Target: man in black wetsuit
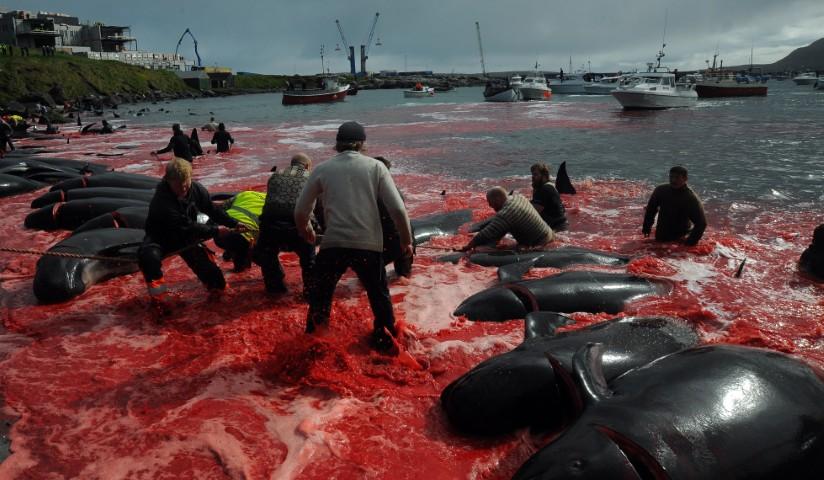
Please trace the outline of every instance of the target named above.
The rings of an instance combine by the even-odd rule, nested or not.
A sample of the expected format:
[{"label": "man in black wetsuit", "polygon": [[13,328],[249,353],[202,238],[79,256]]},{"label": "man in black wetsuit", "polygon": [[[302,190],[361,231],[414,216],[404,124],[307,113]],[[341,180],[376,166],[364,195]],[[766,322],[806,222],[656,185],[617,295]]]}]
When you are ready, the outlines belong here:
[{"label": "man in black wetsuit", "polygon": [[687,169],[681,166],[675,166],[670,169],[669,176],[669,183],[658,186],[653,192],[648,203],[643,223],[642,232],[645,237],[650,235],[652,226],[657,216],[655,240],[659,242],[682,241],[688,245],[696,245],[701,238],[707,225],[702,203],[695,194],[687,185],[688,176]]},{"label": "man in black wetsuit", "polygon": [[550,173],[549,166],[544,163],[536,163],[530,167],[532,178],[533,193],[531,203],[539,213],[541,217],[551,228],[554,232],[568,230],[568,223],[560,196],[556,188],[549,182],[550,178]]},{"label": "man in black wetsuit", "polygon": [[[7,152],[7,151],[13,151],[14,147],[11,139],[13,134],[12,127],[4,120],[0,118],[0,158],[3,158]],[[8,150],[7,150],[6,146],[8,145]]]},{"label": "man in black wetsuit", "polygon": [[815,228],[813,235],[813,240],[809,247],[805,249],[800,258],[799,263],[799,270],[815,277],[819,280],[824,280],[824,223]]},{"label": "man in black wetsuit", "polygon": [[184,134],[181,129],[180,124],[176,123],[172,125],[173,135],[170,139],[168,145],[164,148],[160,150],[150,152],[152,156],[172,151],[174,152],[174,156],[186,160],[191,163],[193,159],[191,150],[189,137]]},{"label": "man in black wetsuit", "polygon": [[[205,187],[191,179],[192,168],[190,163],[180,158],[174,158],[166,166],[166,173],[157,187],[149,206],[149,211],[145,224],[146,235],[138,252],[138,262],[145,279],[152,302],[164,313],[168,307],[165,303],[165,287],[162,268],[162,259],[168,255],[179,254],[200,280],[210,291],[223,291],[226,285],[222,271],[215,263],[210,252],[201,242],[214,237],[227,235],[230,231],[227,227],[243,232],[246,228],[214,205]],[[210,221],[202,224],[197,217],[202,213],[208,215]]]},{"label": "man in black wetsuit", "polygon": [[219,123],[217,132],[215,132],[211,140],[211,144],[217,144],[216,152],[219,153],[228,152],[230,149],[230,145],[234,144],[234,140],[232,136],[226,130],[225,123]]}]

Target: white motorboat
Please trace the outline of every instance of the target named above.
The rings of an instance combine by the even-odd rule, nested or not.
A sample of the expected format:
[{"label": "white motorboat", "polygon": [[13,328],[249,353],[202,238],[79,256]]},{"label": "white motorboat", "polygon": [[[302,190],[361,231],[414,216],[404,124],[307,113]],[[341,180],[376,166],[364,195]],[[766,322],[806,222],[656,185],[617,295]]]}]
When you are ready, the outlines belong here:
[{"label": "white motorboat", "polygon": [[817,82],[818,78],[816,72],[806,72],[797,76],[792,79],[797,85],[813,85]]},{"label": "white motorboat", "polygon": [[404,97],[409,98],[420,98],[434,96],[435,92],[434,88],[419,84],[412,88],[413,89],[404,90]]},{"label": "white motorboat", "polygon": [[553,93],[560,94],[586,94],[585,86],[589,83],[584,80],[582,73],[572,73],[574,74],[561,75],[551,79],[549,85]]},{"label": "white motorboat", "polygon": [[520,88],[523,84],[521,76],[516,74],[511,77],[510,76],[509,85],[516,89]]},{"label": "white motorboat", "polygon": [[550,89],[544,76],[544,75],[536,72],[535,74],[525,77],[519,89],[521,100],[527,101],[532,100],[537,100],[546,101],[551,99],[552,93],[552,89]]},{"label": "white motorboat", "polygon": [[634,74],[622,80],[618,87],[611,93],[625,109],[661,109],[693,106],[697,103],[698,95],[693,84],[675,84],[675,74],[668,72],[652,71]]},{"label": "white motorboat", "polygon": [[615,76],[606,76],[599,79],[598,81],[585,85],[584,89],[587,94],[598,95],[608,95],[617,88],[621,80],[626,76],[620,75]]},{"label": "white motorboat", "polygon": [[695,85],[686,83],[676,84],[675,74],[660,66],[661,60],[665,55],[662,47],[656,57],[657,63],[654,67],[652,62],[648,63],[648,71],[643,73],[634,73],[623,79],[612,94],[624,109],[662,109],[694,106],[697,102],[698,95],[695,89]]}]

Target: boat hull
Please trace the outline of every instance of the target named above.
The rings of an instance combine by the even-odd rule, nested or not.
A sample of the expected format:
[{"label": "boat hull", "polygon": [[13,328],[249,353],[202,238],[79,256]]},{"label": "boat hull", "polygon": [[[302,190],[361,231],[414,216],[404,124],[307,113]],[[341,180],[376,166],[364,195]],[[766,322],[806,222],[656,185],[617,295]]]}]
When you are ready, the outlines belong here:
[{"label": "boat hull", "polygon": [[404,97],[409,98],[422,98],[427,97],[434,96],[434,88],[428,88],[423,90],[404,90]]},{"label": "boat hull", "polygon": [[620,90],[616,90],[611,93],[625,109],[656,109],[679,108],[690,107],[695,105],[698,97],[694,91],[687,92],[677,95],[668,95],[656,94],[645,92],[637,92]]},{"label": "boat hull", "polygon": [[346,98],[349,87],[348,85],[329,91],[288,91],[283,93],[282,104],[287,105],[309,104],[316,103],[327,103],[331,102],[342,101]]},{"label": "boat hull", "polygon": [[564,82],[552,81],[550,85],[551,90],[555,94],[586,94],[585,85],[583,82]]},{"label": "boat hull", "polygon": [[817,90],[824,90],[824,78],[820,78],[813,86],[813,88]]},{"label": "boat hull", "polygon": [[514,102],[519,99],[519,95],[517,91],[513,88],[509,88],[487,96],[485,93],[484,97],[485,101],[494,102]]},{"label": "boat hull", "polygon": [[617,88],[617,84],[611,85],[591,84],[584,87],[586,94],[595,95],[608,95],[612,92]]},{"label": "boat hull", "polygon": [[797,85],[801,85],[803,86],[808,85],[812,85],[816,83],[816,78],[794,78],[793,81]]},{"label": "boat hull", "polygon": [[700,98],[734,97],[755,96],[766,96],[769,88],[765,85],[747,85],[715,83],[698,83],[695,87],[697,93]]},{"label": "boat hull", "polygon": [[529,87],[523,87],[523,86],[519,88],[521,100],[527,101],[532,100],[543,101],[547,101],[551,99],[552,94],[552,90],[548,89]]}]

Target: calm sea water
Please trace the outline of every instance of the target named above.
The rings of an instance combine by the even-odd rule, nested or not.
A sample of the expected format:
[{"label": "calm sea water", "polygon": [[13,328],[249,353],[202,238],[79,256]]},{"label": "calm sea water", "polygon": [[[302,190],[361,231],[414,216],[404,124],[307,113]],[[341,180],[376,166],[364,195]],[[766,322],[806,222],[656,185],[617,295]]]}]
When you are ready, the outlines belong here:
[{"label": "calm sea water", "polygon": [[820,205],[824,200],[822,185],[824,161],[824,93],[788,82],[770,82],[768,97],[700,100],[695,108],[625,112],[611,96],[555,95],[550,102],[505,104],[483,103],[480,88],[463,88],[424,99],[404,99],[400,90],[365,90],[341,103],[282,107],[279,93],[129,106],[130,112],[146,107],[151,112],[139,117],[129,116],[131,124],[167,125],[174,120],[193,127],[205,123],[212,114],[231,129],[241,125],[280,129],[317,128],[320,142],[332,142],[335,124],[352,118],[368,126],[369,145],[386,143],[408,152],[394,160],[407,171],[433,172],[457,178],[476,179],[525,175],[525,167],[536,161],[545,161],[555,166],[567,160],[571,177],[641,180],[656,183],[665,181],[668,167],[678,164],[688,167],[692,186],[707,202],[754,201],[791,207]]}]

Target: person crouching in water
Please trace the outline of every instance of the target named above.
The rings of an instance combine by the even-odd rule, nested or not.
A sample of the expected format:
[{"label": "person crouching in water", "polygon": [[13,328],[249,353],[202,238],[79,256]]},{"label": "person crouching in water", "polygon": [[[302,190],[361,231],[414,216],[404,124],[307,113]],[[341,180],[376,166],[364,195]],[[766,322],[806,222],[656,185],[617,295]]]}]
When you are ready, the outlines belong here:
[{"label": "person crouching in water", "polygon": [[533,248],[542,246],[554,240],[554,235],[552,230],[541,217],[537,211],[527,199],[518,193],[508,196],[506,190],[501,187],[494,187],[488,191],[486,195],[488,204],[497,214],[476,234],[468,244],[458,250],[464,252],[468,251],[480,246],[495,246],[503,236],[510,232],[517,242],[519,248]]},{"label": "person crouching in water", "polygon": [[[157,186],[149,207],[149,211],[145,225],[146,235],[138,251],[138,262],[145,279],[152,304],[163,313],[169,313],[165,295],[166,289],[163,276],[162,261],[167,255],[178,254],[211,292],[222,292],[226,287],[226,281],[221,270],[215,263],[210,252],[201,242],[208,239],[229,234],[228,226],[242,233],[246,228],[213,204],[208,191],[200,183],[192,181],[192,166],[187,160],[175,157],[167,163],[164,178]],[[224,226],[220,227],[213,223],[198,223],[198,215],[202,213],[208,215],[210,220]]]},{"label": "person crouching in water", "polygon": [[275,171],[268,180],[265,201],[260,218],[260,232],[258,241],[253,251],[253,261],[261,267],[266,292],[273,295],[282,294],[288,291],[284,281],[285,273],[279,261],[280,251],[293,251],[299,256],[304,286],[304,297],[308,294],[311,271],[315,261],[315,244],[302,238],[296,225],[294,212],[297,200],[309,177],[312,163],[311,159],[305,154],[299,153],[292,157],[289,168],[280,172]]},{"label": "person crouching in water", "polygon": [[816,277],[817,280],[824,281],[824,223],[814,229],[812,244],[801,254],[798,266],[800,271]]},{"label": "person crouching in water", "polygon": [[246,226],[247,231],[243,232],[232,231],[224,236],[215,238],[215,244],[226,251],[223,256],[224,260],[232,260],[234,264],[234,272],[243,272],[251,267],[251,251],[257,240],[259,229],[260,218],[266,194],[261,192],[253,191],[242,191],[224,202],[222,208],[229,216]]},{"label": "person crouching in water", "polygon": [[550,182],[550,173],[549,166],[544,163],[537,163],[530,167],[532,180],[533,194],[531,202],[535,209],[554,232],[567,230],[569,225],[566,217],[566,213],[558,191]]},{"label": "person crouching in water", "polygon": [[[383,234],[383,260],[385,266],[391,263],[394,264],[395,273],[399,276],[410,277],[413,260],[413,256],[404,254],[401,247],[400,235],[386,207],[381,200],[378,200],[378,207],[380,214],[381,226]],[[373,157],[384,164],[388,171],[391,167],[391,162],[384,157],[380,156]],[[400,199],[404,200],[402,194]]]}]

